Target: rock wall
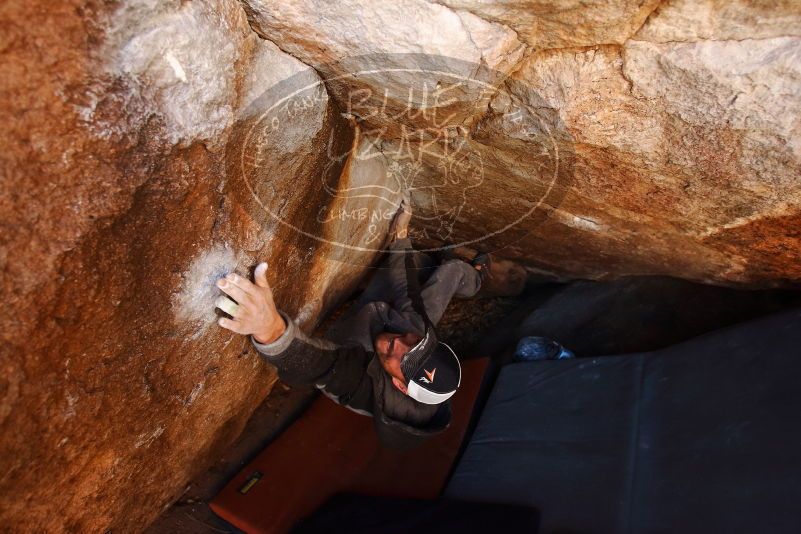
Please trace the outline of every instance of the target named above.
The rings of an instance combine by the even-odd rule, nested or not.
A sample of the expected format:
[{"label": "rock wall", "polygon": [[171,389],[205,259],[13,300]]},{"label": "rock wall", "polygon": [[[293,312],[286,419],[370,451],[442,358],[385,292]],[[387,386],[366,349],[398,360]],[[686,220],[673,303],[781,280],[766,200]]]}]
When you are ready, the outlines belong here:
[{"label": "rock wall", "polygon": [[[520,259],[533,271],[560,278],[661,274],[714,283],[753,286],[796,286],[801,278],[801,136],[801,6],[798,2],[617,0],[609,2],[515,0],[371,1],[149,0],[43,2],[12,0],[1,6],[0,87],[2,195],[0,199],[1,334],[0,363],[0,521],[11,530],[92,531],[141,529],[232,441],[275,380],[274,372],[256,358],[244,340],[215,326],[213,280],[232,270],[243,274],[264,259],[281,306],[309,329],[353,287],[376,254],[402,190],[412,190],[419,241],[432,247],[461,243]],[[290,93],[298,97],[275,108],[276,98]],[[410,92],[413,83],[431,92]]]},{"label": "rock wall", "polygon": [[[542,186],[544,180],[524,158],[538,143],[516,144],[519,131],[535,127],[537,109],[548,108],[559,115],[560,128],[570,139],[571,179],[560,181],[565,190],[537,208],[548,217],[527,217],[506,240],[482,239],[482,245],[523,261],[532,269],[561,277],[605,278],[629,274],[666,274],[705,282],[753,286],[798,285],[801,269],[798,225],[801,209],[799,130],[801,126],[801,5],[797,2],[620,0],[609,2],[502,0],[482,2],[472,0],[402,1],[377,6],[365,0],[330,3],[314,0],[298,0],[285,7],[263,0],[244,0],[255,30],[290,54],[324,72],[332,60],[347,54],[418,53],[456,57],[512,76],[502,96],[512,105],[495,95],[488,106],[474,105],[452,122],[467,127],[471,154],[482,154],[484,182],[493,185],[481,193],[481,209],[463,211],[450,237],[487,236],[517,215],[509,206],[527,190]],[[528,109],[514,129],[506,118],[521,114]],[[446,194],[451,205],[464,188]],[[486,163],[494,158],[502,160],[493,168]]]},{"label": "rock wall", "polygon": [[[3,297],[0,390],[0,521],[8,531],[96,532],[141,530],[238,435],[251,412],[272,388],[276,372],[255,357],[246,340],[216,327],[214,280],[232,270],[245,274],[262,259],[271,263],[269,278],[283,307],[308,328],[353,285],[371,253],[337,254],[330,246],[284,227],[255,203],[240,175],[229,171],[229,153],[253,126],[250,116],[259,110],[254,101],[266,87],[297,73],[317,74],[252,32],[237,2],[84,3],[77,2],[8,2],[3,5],[2,88],[2,224],[0,258]],[[317,225],[317,206],[326,203],[313,176],[322,162],[333,131],[338,143],[350,143],[349,133],[327,98],[321,99],[260,153],[262,167],[248,175],[253,182],[264,180],[283,191],[284,217],[311,228]]]}]

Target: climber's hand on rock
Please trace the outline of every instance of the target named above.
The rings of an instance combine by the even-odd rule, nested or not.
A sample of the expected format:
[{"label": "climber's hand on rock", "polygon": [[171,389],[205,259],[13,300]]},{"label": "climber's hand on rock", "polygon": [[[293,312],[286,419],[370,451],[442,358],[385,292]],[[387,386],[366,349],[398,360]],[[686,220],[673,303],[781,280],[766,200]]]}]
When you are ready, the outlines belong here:
[{"label": "climber's hand on rock", "polygon": [[245,335],[252,335],[258,343],[269,343],[277,339],[284,331],[286,326],[274,303],[273,295],[266,278],[267,263],[260,263],[254,273],[255,284],[233,272],[217,282],[217,286],[230,297],[220,296],[216,302],[216,306],[233,318],[219,318],[218,325],[237,333]]},{"label": "climber's hand on rock", "polygon": [[410,196],[406,193],[405,193],[398,210],[392,222],[390,230],[390,237],[394,239],[403,239],[408,237],[408,229],[412,216],[412,208]]}]

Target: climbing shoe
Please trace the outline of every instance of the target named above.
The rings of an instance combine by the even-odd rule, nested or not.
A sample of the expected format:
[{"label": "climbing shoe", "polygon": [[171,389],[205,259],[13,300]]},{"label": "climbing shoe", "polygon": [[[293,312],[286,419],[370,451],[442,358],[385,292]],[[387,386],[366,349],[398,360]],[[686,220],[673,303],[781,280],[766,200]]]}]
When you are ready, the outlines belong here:
[{"label": "climbing shoe", "polygon": [[527,272],[522,266],[509,260],[495,258],[489,253],[479,254],[470,262],[479,273],[481,280],[481,288],[476,296],[481,297],[515,296],[520,294],[524,290],[527,278]]}]

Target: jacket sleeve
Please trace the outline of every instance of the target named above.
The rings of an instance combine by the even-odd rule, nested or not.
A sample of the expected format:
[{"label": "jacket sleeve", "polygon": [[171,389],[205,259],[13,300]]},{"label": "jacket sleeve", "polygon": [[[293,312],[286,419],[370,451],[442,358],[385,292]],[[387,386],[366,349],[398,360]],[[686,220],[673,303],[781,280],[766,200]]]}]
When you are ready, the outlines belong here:
[{"label": "jacket sleeve", "polygon": [[389,268],[389,277],[392,288],[394,300],[392,304],[394,309],[398,312],[403,314],[415,311],[410,296],[410,274],[415,275],[414,272],[407,269],[409,260],[411,260],[410,253],[412,249],[410,240],[406,238],[394,241],[389,248],[387,261]]},{"label": "jacket sleeve", "polygon": [[372,412],[372,379],[368,376],[366,371],[372,355],[357,345],[340,346],[328,340],[306,336],[291,318],[284,313],[280,312],[287,325],[285,332],[276,340],[268,344],[259,343],[251,338],[256,349],[268,362],[276,366],[281,379],[287,383],[296,385],[311,384],[321,389],[339,403],[360,411]]},{"label": "jacket sleeve", "polygon": [[269,362],[277,367],[281,379],[290,384],[313,384],[338,403],[364,415],[373,415],[379,437],[385,445],[394,448],[405,448],[416,445],[447,427],[450,419],[450,407],[421,405],[397,392],[373,355],[359,345],[340,346],[330,341],[306,336],[288,316],[281,312],[287,326],[286,331],[272,343],[264,344],[251,340],[259,353]]},{"label": "jacket sleeve", "polygon": [[413,249],[409,238],[395,240],[389,247],[389,256],[387,260],[389,268],[389,278],[392,288],[393,300],[391,309],[388,313],[390,322],[397,322],[392,316],[401,316],[421,334],[425,332],[424,305],[420,297],[421,293],[418,280],[418,273],[414,264]]}]

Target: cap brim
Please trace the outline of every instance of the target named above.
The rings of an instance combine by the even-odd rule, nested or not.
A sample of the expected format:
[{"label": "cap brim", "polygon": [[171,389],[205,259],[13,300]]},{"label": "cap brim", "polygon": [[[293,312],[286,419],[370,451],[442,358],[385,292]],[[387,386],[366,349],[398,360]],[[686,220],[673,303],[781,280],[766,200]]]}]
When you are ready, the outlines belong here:
[{"label": "cap brim", "polygon": [[416,382],[412,381],[407,385],[407,392],[408,396],[424,404],[439,404],[447,400],[452,397],[456,390],[446,393],[436,393],[425,389],[419,386]]}]

